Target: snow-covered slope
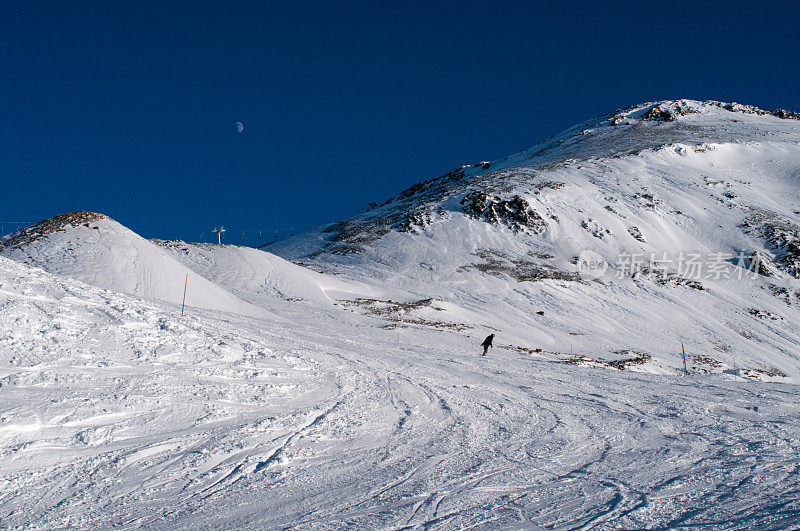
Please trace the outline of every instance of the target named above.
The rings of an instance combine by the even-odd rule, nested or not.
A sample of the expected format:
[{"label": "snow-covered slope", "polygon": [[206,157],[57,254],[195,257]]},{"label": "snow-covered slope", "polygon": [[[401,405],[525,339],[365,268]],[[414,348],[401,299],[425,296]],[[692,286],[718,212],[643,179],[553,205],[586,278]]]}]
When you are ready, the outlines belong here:
[{"label": "snow-covered slope", "polygon": [[266,321],[233,314],[188,308],[185,319],[170,305],[97,288],[0,257],[0,446],[0,521],[8,528],[102,528],[114,525],[141,526],[163,518],[165,495],[180,506],[179,500],[203,500],[225,485],[227,463],[262,454],[240,445],[263,444],[266,453],[290,430],[318,414],[315,408],[333,392],[325,370],[286,351],[273,352],[262,330],[282,326],[283,320]]},{"label": "snow-covered slope", "polygon": [[[784,111],[768,112],[742,105],[680,100],[638,106],[583,123],[529,150],[495,161],[462,167],[442,177],[419,184],[365,214],[267,247],[273,253],[354,278],[370,277],[405,288],[409,297],[448,300],[464,318],[464,324],[496,335],[509,346],[569,358],[579,363],[647,357],[637,369],[658,372],[682,371],[681,342],[685,343],[695,369],[715,372],[745,368],[752,377],[796,380],[800,374],[800,318],[797,293],[800,262],[800,122],[795,114]],[[601,277],[580,276],[578,257],[587,250],[609,267]]]},{"label": "snow-covered slope", "polygon": [[246,314],[258,313],[262,310],[239,299],[215,283],[193,272],[156,245],[102,214],[87,212],[72,212],[44,221],[9,236],[0,243],[0,255],[40,267],[52,273],[70,277],[98,287],[151,299],[156,299],[178,304],[183,303],[184,283],[188,283],[186,305]]},{"label": "snow-covered slope", "polygon": [[191,308],[182,319],[172,305],[99,289],[0,257],[0,519],[4,527],[34,529],[71,528],[269,529],[370,528],[664,528],[706,526],[716,528],[792,528],[800,524],[797,398],[796,386],[742,381],[713,375],[661,376],[554,364],[527,354],[496,347],[488,357],[475,356],[473,339],[463,332],[416,325],[388,330],[378,322],[350,312],[327,313],[306,305],[303,321],[257,319]]},{"label": "snow-covered slope", "polygon": [[[4,239],[0,249],[0,525],[11,528],[327,529],[580,528],[798,528],[800,521],[799,335],[798,299],[800,134],[795,114],[711,102],[676,101],[638,106],[587,122],[522,153],[495,162],[469,166],[412,188],[370,212],[270,247],[296,264],[263,251],[232,246],[148,241],[100,214],[74,213],[51,219]],[[704,268],[700,276],[679,269],[678,257],[697,251]],[[483,358],[478,345],[490,331],[496,334],[494,348]],[[189,283],[185,316],[177,306],[187,272]],[[626,263],[623,252],[643,258],[639,272]],[[687,350],[689,375],[682,376],[681,342]],[[710,252],[743,256],[713,261]]]},{"label": "snow-covered slope", "polygon": [[151,240],[176,260],[205,278],[221,286],[243,299],[262,306],[274,305],[278,301],[307,301],[318,304],[329,304],[338,298],[347,296],[356,297],[376,294],[374,288],[359,282],[322,274],[294,264],[267,252],[243,246],[190,243],[179,241]]}]

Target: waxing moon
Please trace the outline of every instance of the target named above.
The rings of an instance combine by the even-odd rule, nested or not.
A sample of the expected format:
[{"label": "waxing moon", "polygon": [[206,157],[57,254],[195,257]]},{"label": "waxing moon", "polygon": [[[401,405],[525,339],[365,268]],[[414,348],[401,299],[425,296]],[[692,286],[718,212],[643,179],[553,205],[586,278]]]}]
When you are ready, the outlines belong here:
[{"label": "waxing moon", "polygon": [[242,133],[244,129],[244,126],[242,122],[237,121],[235,124],[238,133]]}]

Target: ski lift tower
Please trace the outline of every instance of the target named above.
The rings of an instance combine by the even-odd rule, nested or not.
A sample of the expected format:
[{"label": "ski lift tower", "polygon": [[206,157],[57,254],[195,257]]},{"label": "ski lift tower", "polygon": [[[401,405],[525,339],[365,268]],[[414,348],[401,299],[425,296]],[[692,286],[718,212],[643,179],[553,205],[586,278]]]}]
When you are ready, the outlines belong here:
[{"label": "ski lift tower", "polygon": [[220,226],[215,228],[211,231],[218,234],[218,244],[222,245],[221,244],[222,233],[226,232],[225,231],[224,227]]}]

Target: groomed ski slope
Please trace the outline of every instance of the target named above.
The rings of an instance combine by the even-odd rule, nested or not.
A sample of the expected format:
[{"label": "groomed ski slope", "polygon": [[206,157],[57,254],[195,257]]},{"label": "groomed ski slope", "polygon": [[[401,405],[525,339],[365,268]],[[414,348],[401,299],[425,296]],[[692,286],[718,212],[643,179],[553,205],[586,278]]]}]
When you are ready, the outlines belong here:
[{"label": "groomed ski slope", "polygon": [[[0,241],[0,526],[24,529],[78,528],[169,529],[642,528],[777,529],[800,528],[800,355],[800,212],[797,208],[800,129],[796,114],[722,103],[678,100],[636,106],[585,122],[533,148],[491,163],[469,165],[411,188],[374,210],[268,247],[277,255],[235,246],[147,240],[101,214],[78,212],[57,216]],[[732,276],[694,279],[675,271],[626,274],[619,256],[628,251],[644,254],[693,252],[763,255],[765,271],[739,279],[743,267],[729,260]],[[588,249],[603,257],[609,269],[600,279],[577,276],[576,255]],[[490,331],[497,334],[493,350],[481,358],[479,344]],[[686,345],[690,375],[682,376],[681,342]],[[186,310],[181,316],[183,286],[188,274]]]},{"label": "groomed ski slope", "polygon": [[417,327],[386,329],[380,319],[321,305],[285,305],[274,319],[192,308],[181,319],[178,306],[105,291],[0,257],[0,385],[0,522],[10,528],[289,528],[486,528],[490,527],[625,528],[703,526],[710,528],[788,528],[800,525],[800,430],[797,386],[732,380],[729,375],[664,376],[563,365],[498,347],[480,358],[475,333]]}]

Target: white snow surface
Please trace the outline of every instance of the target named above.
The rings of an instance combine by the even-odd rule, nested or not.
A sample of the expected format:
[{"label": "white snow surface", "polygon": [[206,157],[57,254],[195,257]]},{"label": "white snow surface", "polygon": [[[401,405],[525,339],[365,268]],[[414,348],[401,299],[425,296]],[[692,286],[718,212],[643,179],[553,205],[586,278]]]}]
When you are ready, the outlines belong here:
[{"label": "white snow surface", "polygon": [[294,323],[193,309],[181,319],[175,307],[98,289],[0,257],[1,380],[0,395],[0,518],[7,527],[239,528],[400,527],[676,527],[693,524],[714,527],[790,527],[798,524],[799,505],[797,390],[794,385],[733,381],[716,375],[664,376],[558,364],[497,347],[485,358],[474,355],[477,337],[423,328],[387,330],[360,316],[297,308]]},{"label": "white snow surface", "polygon": [[192,306],[246,314],[263,311],[237,298],[218,285],[201,276],[194,275],[191,270],[172,258],[160,247],[136,234],[112,219],[103,216],[98,220],[85,224],[68,225],[64,231],[53,231],[21,247],[10,247],[2,251],[5,256],[37,265],[55,274],[67,276],[102,288],[134,295],[148,299],[155,299],[179,304],[183,302],[184,285],[187,285],[185,304]]},{"label": "white snow surface", "polygon": [[[168,528],[172,529],[465,528],[794,528],[800,526],[800,448],[797,280],[758,231],[742,230],[746,219],[797,224],[797,181],[800,171],[799,122],[740,108],[684,100],[643,105],[583,124],[536,148],[417,191],[345,223],[348,233],[324,228],[269,248],[299,263],[257,249],[144,239],[108,218],[72,224],[0,247],[0,522],[7,528]],[[619,251],[757,251],[766,255],[771,277],[702,279],[703,290],[646,276],[615,278]],[[547,223],[541,231],[520,231],[468,215],[458,206],[465,193],[523,197]],[[609,261],[612,272],[596,282],[574,278],[573,254],[588,247]],[[402,213],[425,207],[411,230],[385,229]],[[673,123],[645,119],[653,108],[682,111]],[[490,331],[497,336],[488,356],[482,358],[478,344]],[[542,271],[569,274],[534,280],[521,273]],[[691,374],[682,376],[681,341],[686,346]],[[186,274],[189,280],[186,314],[179,312]]]},{"label": "white snow surface", "polygon": [[326,275],[299,266],[266,252],[244,246],[204,244],[190,244],[180,241],[153,241],[176,260],[201,276],[221,286],[242,299],[262,307],[272,305],[279,301],[300,302],[305,301],[318,304],[329,305],[338,297],[351,293],[353,297],[366,294],[378,296],[383,292],[356,280],[348,281],[334,276]]}]

